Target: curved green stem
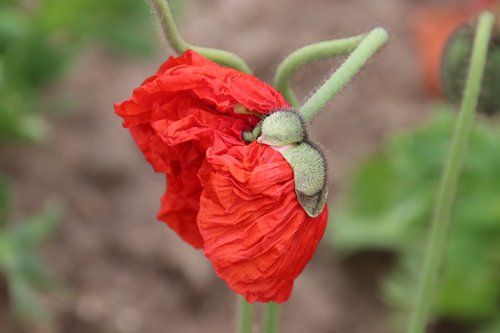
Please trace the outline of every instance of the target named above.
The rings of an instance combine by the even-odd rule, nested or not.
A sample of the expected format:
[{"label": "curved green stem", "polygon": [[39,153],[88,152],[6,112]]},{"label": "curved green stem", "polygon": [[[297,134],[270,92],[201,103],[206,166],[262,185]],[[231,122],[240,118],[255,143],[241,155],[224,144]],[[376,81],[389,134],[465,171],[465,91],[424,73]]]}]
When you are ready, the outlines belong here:
[{"label": "curved green stem", "polygon": [[298,102],[292,89],[291,84],[291,80],[293,76],[300,67],[315,60],[345,54],[351,53],[366,35],[360,35],[358,36],[342,39],[320,42],[300,48],[289,55],[281,62],[277,69],[274,80],[274,85],[293,106],[298,106]]},{"label": "curved green stem", "polygon": [[244,297],[238,296],[238,303],[239,301],[238,310],[238,333],[252,333],[252,322],[253,320],[252,305],[247,302]]},{"label": "curved green stem", "polygon": [[299,111],[306,122],[311,121],[318,112],[321,111],[331,98],[345,86],[352,78],[368,61],[388,40],[388,33],[382,28],[375,28],[364,38],[346,60],[331,77],[327,79],[317,91],[300,107]]},{"label": "curved green stem", "polygon": [[279,330],[279,304],[272,302],[271,302],[266,305],[266,308],[264,320],[265,320],[264,327],[264,333],[277,333]]},{"label": "curved green stem", "polygon": [[177,28],[167,0],[148,0],[158,18],[161,27],[169,44],[176,53],[180,54],[190,49],[211,60],[222,65],[233,68],[246,73],[251,73],[251,71],[247,64],[239,57],[233,53],[226,51],[217,49],[200,47],[192,45],[185,41],[180,35]]},{"label": "curved green stem", "polygon": [[447,237],[450,226],[452,208],[456,193],[460,173],[468,142],[473,126],[487,54],[494,18],[493,13],[485,12],[480,15],[475,37],[469,72],[461,107],[448,157],[441,180],[434,212],[431,223],[431,229],[422,271],[420,286],[416,298],[416,302],[411,315],[407,333],[419,333],[424,332],[431,308],[437,286],[438,274],[446,251]]}]

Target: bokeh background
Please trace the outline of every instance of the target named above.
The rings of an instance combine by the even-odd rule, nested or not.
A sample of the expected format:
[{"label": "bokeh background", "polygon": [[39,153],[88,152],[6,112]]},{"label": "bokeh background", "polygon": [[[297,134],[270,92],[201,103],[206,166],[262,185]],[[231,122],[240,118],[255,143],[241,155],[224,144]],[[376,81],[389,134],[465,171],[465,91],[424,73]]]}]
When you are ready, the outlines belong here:
[{"label": "bokeh background", "polygon": [[[0,0],[0,333],[42,332],[81,333],[234,332],[236,302],[230,290],[216,276],[202,253],[188,246],[155,217],[165,185],[163,175],[153,173],[113,110],[113,104],[123,100],[173,52],[160,37],[146,2],[137,0]],[[378,25],[388,29],[390,42],[315,121],[310,132],[328,155],[331,214],[330,228],[311,263],[297,280],[291,300],[282,306],[281,332],[297,333],[358,332],[383,333],[400,328],[415,285],[411,274],[419,264],[431,203],[453,123],[454,106],[445,103],[431,76],[439,76],[431,61],[440,57],[427,53],[442,30],[451,29],[474,13],[473,1],[343,0],[178,0],[172,2],[182,35],[191,43],[233,51],[246,60],[259,78],[271,83],[276,66],[290,52],[308,43],[360,34]],[[452,272],[445,276],[446,292],[441,293],[430,330],[438,333],[500,332],[500,183],[496,119],[480,117],[473,147],[477,153],[467,174],[465,193],[477,193],[463,200],[465,206],[452,250]],[[344,59],[333,59],[310,64],[293,79],[296,92],[302,101]]]}]

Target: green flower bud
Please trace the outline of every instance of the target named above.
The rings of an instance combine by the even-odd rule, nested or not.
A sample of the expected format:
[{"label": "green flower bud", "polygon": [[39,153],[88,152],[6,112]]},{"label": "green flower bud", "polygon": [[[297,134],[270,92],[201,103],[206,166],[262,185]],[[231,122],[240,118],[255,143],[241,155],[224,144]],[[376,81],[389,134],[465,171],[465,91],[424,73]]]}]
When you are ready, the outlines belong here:
[{"label": "green flower bud", "polygon": [[287,109],[283,110],[279,110],[269,115],[262,121],[261,134],[261,141],[267,144],[277,146],[299,143],[306,139],[307,135],[305,124],[298,112],[291,109]]},{"label": "green flower bud", "polygon": [[316,217],[322,212],[325,204],[328,192],[327,185],[327,172],[326,161],[323,155],[318,148],[306,142],[304,142],[296,146],[280,151],[292,168],[294,172],[295,189],[297,194],[298,201],[309,216]]},{"label": "green flower bud", "polygon": [[323,211],[325,205],[328,192],[326,181],[326,160],[320,150],[312,144],[307,141],[307,132],[306,125],[299,113],[292,109],[283,109],[272,113],[264,118],[252,131],[247,131],[242,133],[243,139],[249,142],[257,139],[258,142],[272,146],[280,152],[290,165],[294,173],[295,190],[300,204],[309,216],[316,217]]},{"label": "green flower bud", "polygon": [[[453,102],[460,102],[465,87],[466,77],[469,65],[469,60],[471,55],[474,35],[474,29],[468,25],[464,25],[455,32],[449,40],[443,56],[441,68],[441,72],[443,87],[446,94]],[[478,107],[478,111],[488,114],[492,114],[500,111],[500,33],[495,33],[490,42],[479,101]]]}]

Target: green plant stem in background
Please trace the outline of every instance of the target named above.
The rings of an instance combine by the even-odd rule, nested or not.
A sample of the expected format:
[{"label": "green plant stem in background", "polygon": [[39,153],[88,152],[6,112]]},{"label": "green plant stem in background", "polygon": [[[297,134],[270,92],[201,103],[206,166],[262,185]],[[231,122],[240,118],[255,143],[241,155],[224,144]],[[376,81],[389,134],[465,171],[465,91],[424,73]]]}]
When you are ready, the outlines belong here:
[{"label": "green plant stem in background", "polygon": [[310,122],[319,111],[321,111],[331,98],[335,96],[353,77],[368,61],[388,40],[388,33],[382,28],[375,28],[364,38],[346,60],[321,86],[298,110],[306,122]]},{"label": "green plant stem in background", "polygon": [[147,0],[150,4],[158,18],[161,27],[169,44],[176,53],[180,54],[190,49],[215,62],[225,66],[233,68],[246,73],[251,73],[251,71],[247,64],[239,57],[233,53],[217,49],[200,47],[192,45],[185,41],[180,35],[177,28],[167,0]]},{"label": "green plant stem in background", "polygon": [[253,316],[252,305],[247,302],[244,297],[238,296],[238,333],[252,333],[252,328]]},{"label": "green plant stem in background", "polygon": [[415,301],[415,305],[411,314],[407,333],[419,333],[424,332],[428,319],[437,286],[438,273],[445,254],[447,237],[450,225],[452,207],[455,197],[462,164],[466,151],[467,145],[473,126],[487,54],[494,18],[492,13],[484,12],[479,17],[468,76],[459,116],[449,154],[442,177],[435,208],[431,223],[430,237],[424,261],[420,285]]},{"label": "green plant stem in background", "polygon": [[292,89],[291,82],[293,76],[299,68],[306,64],[316,60],[334,56],[347,54],[353,51],[363,39],[366,35],[362,35],[348,38],[321,42],[306,46],[299,49],[288,55],[278,67],[276,73],[274,80],[274,85],[294,107],[298,107],[298,102]]},{"label": "green plant stem in background", "polygon": [[279,330],[279,304],[272,302],[266,304],[266,307],[264,321],[265,319],[264,327],[265,327],[263,332],[266,333],[277,333]]}]

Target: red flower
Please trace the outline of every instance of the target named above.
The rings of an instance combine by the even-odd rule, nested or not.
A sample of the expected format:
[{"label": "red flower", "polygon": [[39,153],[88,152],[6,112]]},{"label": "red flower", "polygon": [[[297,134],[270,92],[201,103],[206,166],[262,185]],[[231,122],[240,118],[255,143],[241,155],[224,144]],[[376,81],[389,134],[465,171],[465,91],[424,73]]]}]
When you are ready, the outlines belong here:
[{"label": "red flower", "polygon": [[242,132],[253,129],[265,114],[289,106],[281,94],[267,84],[250,75],[219,66],[190,50],[177,58],[171,57],[159,69],[156,74],[145,80],[141,86],[135,89],[131,98],[115,106],[116,113],[124,119],[123,125],[129,129],[139,147],[155,170],[166,175],[168,186],[162,198],[158,219],[165,222],[185,240],[195,247],[202,247],[218,274],[233,290],[246,296],[249,301],[284,301],[289,297],[294,280],[312,256],[323,233],[326,224],[327,208],[318,218],[310,218],[299,204],[294,190],[293,171],[281,154],[266,145],[256,143],[246,144],[242,138]]}]

